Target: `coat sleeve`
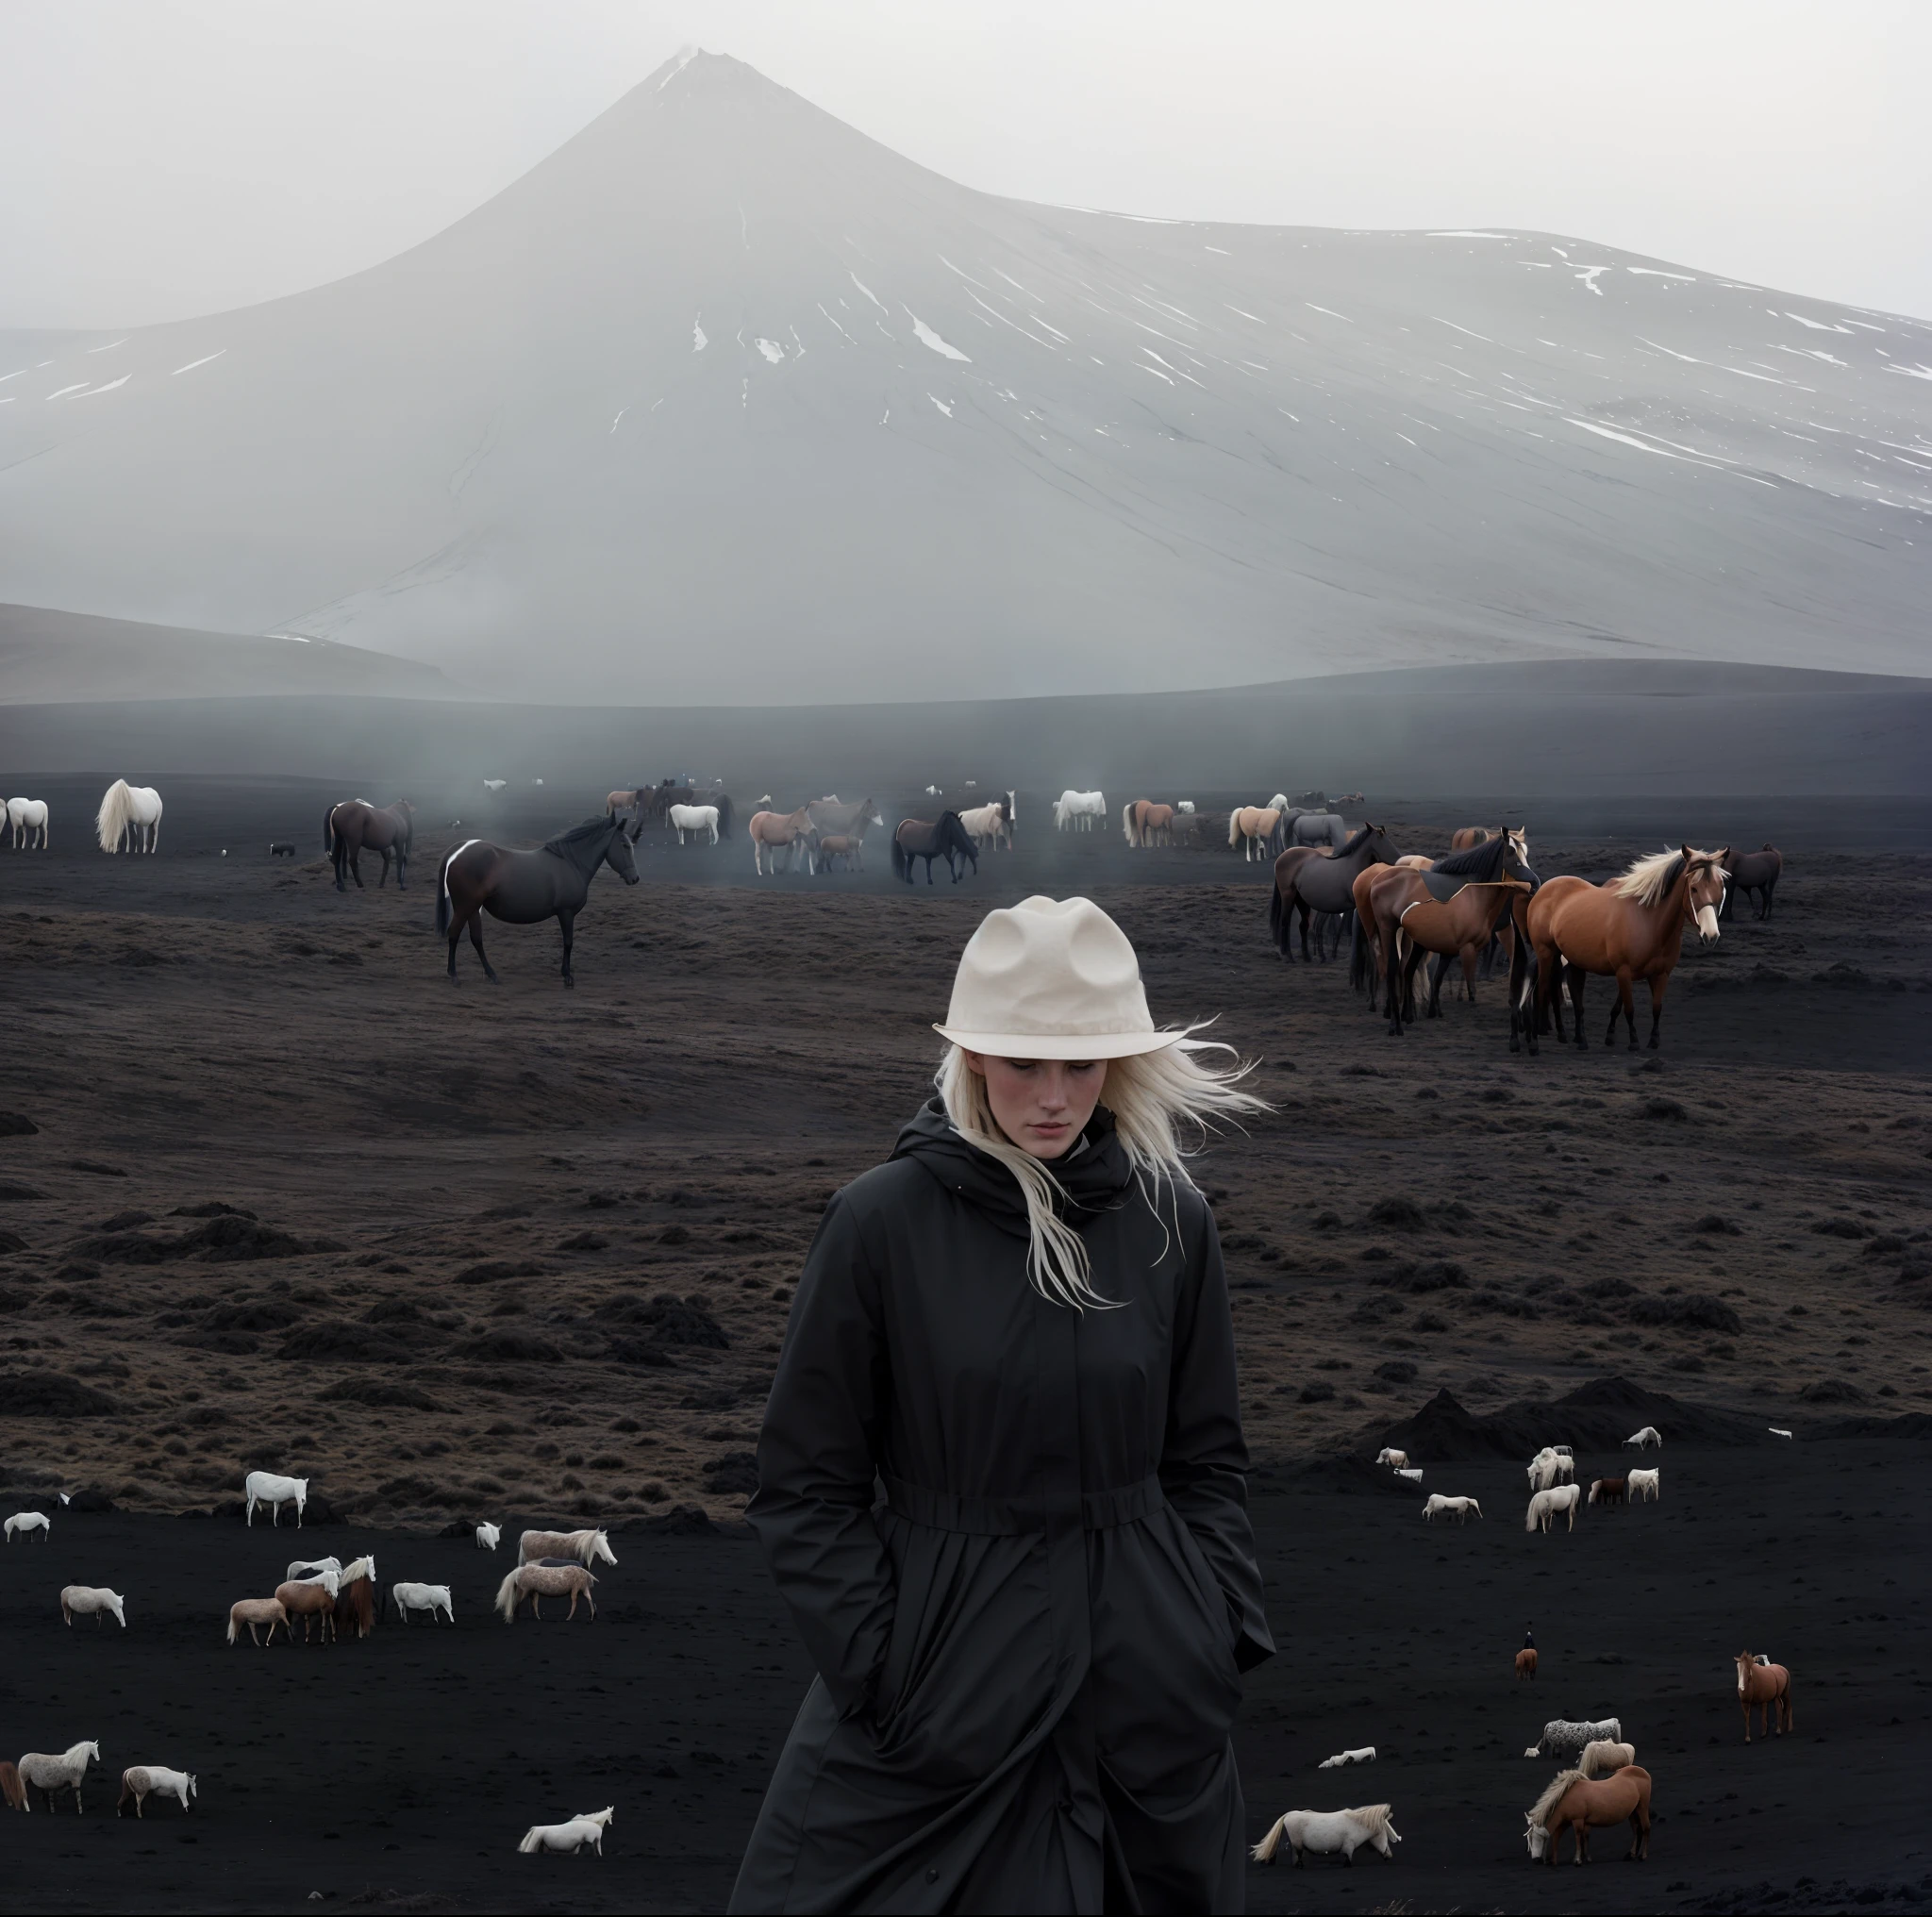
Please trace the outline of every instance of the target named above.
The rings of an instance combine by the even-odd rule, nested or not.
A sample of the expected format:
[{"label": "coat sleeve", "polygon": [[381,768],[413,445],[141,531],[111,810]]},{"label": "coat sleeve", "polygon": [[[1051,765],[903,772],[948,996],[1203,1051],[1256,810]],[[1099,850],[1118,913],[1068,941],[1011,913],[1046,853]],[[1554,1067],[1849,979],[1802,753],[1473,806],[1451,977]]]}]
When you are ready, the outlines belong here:
[{"label": "coat sleeve", "polygon": [[1274,1655],[1275,1648],[1265,1614],[1262,1585],[1246,1503],[1247,1450],[1241,1425],[1231,1314],[1217,1228],[1204,1203],[1199,1231],[1192,1241],[1175,1317],[1166,1438],[1159,1476],[1167,1498],[1188,1525],[1222,1590],[1228,1610],[1237,1666],[1244,1672]]},{"label": "coat sleeve", "polygon": [[888,1647],[895,1599],[891,1562],[871,1515],[888,1376],[878,1284],[849,1201],[841,1193],[831,1201],[805,1262],[758,1442],[758,1488],[746,1514],[811,1657],[841,1716],[868,1705]]}]

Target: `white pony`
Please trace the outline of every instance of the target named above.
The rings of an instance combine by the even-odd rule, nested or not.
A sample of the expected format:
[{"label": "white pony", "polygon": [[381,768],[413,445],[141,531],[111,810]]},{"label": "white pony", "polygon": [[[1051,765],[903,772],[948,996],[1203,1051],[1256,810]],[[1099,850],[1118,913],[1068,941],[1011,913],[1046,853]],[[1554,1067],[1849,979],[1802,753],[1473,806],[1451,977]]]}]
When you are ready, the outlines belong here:
[{"label": "white pony", "polygon": [[125,1630],[125,1598],[107,1588],[73,1585],[63,1588],[60,1593],[60,1605],[63,1621],[71,1627],[75,1615],[92,1615],[96,1617],[97,1628],[105,1614],[114,1614],[122,1628]]},{"label": "white pony", "polygon": [[719,808],[714,806],[691,806],[674,804],[668,809],[668,824],[677,831],[679,845],[687,843],[687,833],[708,832],[708,842],[715,846],[719,838]]},{"label": "white pony", "polygon": [[51,1520],[40,1511],[23,1511],[7,1518],[4,1527],[6,1542],[10,1545],[17,1531],[24,1537],[28,1537],[38,1530],[45,1543],[51,1540]]},{"label": "white pony", "polygon": [[959,813],[960,823],[977,847],[983,848],[990,842],[996,845],[1008,835],[1004,803],[997,799]]},{"label": "white pony", "polygon": [[1532,1491],[1541,1492],[1561,1483],[1574,1481],[1574,1463],[1566,1447],[1545,1446],[1527,1466],[1528,1484]]},{"label": "white pony", "polygon": [[1277,792],[1268,800],[1267,808],[1285,814],[1290,808],[1290,802],[1284,792]]},{"label": "white pony", "polygon": [[1186,799],[1182,799],[1175,802],[1175,809],[1178,814],[1190,816],[1193,815],[1195,811],[1195,802]]},{"label": "white pony", "polygon": [[132,788],[123,779],[117,779],[107,791],[97,814],[97,836],[102,851],[111,853],[123,851],[153,853],[158,849],[158,831],[162,814],[162,800],[153,788]]},{"label": "white pony", "polygon": [[1373,1762],[1376,1760],[1376,1749],[1373,1745],[1345,1750],[1328,1758],[1317,1765],[1318,1770],[1328,1770],[1346,1767],[1354,1764]]},{"label": "white pony", "polygon": [[1628,1500],[1633,1503],[1645,1498],[1653,1502],[1658,1500],[1660,1484],[1660,1467],[1645,1469],[1633,1469],[1628,1472],[1626,1480]]},{"label": "white pony", "polygon": [[1591,1743],[1599,1741],[1621,1742],[1623,1736],[1620,1719],[1611,1717],[1598,1722],[1556,1720],[1547,1722],[1538,1743],[1527,1748],[1524,1756],[1572,1762]]},{"label": "white pony", "polygon": [[1525,1523],[1525,1532],[1551,1531],[1556,1514],[1567,1513],[1569,1530],[1574,1531],[1575,1511],[1581,1497],[1581,1486],[1571,1484],[1537,1492],[1529,1502]]},{"label": "white pony", "polygon": [[185,1813],[190,1808],[190,1800],[199,1794],[194,1775],[159,1766],[134,1766],[124,1770],[121,1794],[116,1812],[118,1818],[130,1796],[135,1801],[138,1818],[144,1816],[144,1802],[147,1795],[157,1793],[177,1797]]},{"label": "white pony", "polygon": [[[49,1815],[53,1813],[55,1796],[59,1791],[73,1791],[76,1816],[81,1812],[81,1784],[90,1762],[100,1762],[98,1742],[84,1740],[58,1756],[34,1752],[25,1753],[18,1761],[18,1774],[24,1790],[39,1789],[47,1796]],[[30,1795],[25,1808],[31,1809]]]},{"label": "white pony", "polygon": [[1260,1842],[1253,1847],[1251,1855],[1257,1862],[1273,1862],[1284,1834],[1288,1838],[1297,1868],[1306,1853],[1330,1855],[1341,1852],[1352,1867],[1354,1851],[1368,1844],[1387,1859],[1391,1857],[1391,1844],[1402,1842],[1391,1820],[1391,1806],[1383,1804],[1327,1812],[1306,1810],[1292,1810],[1280,1817]]},{"label": "white pony", "polygon": [[1662,1439],[1656,1426],[1648,1425],[1624,1441],[1623,1448],[1634,1447],[1641,1450],[1650,1448],[1661,1448]]},{"label": "white pony", "polygon": [[1791,1440],[1793,1436],[1792,1430],[1778,1427],[1766,1427],[1771,1435],[1786,1440]]},{"label": "white pony", "polygon": [[485,1523],[475,1525],[475,1542],[478,1548],[493,1551],[497,1548],[501,1536],[501,1526],[495,1524]]},{"label": "white pony", "polygon": [[487,792],[493,793],[500,792],[506,788],[508,781],[501,778],[493,779],[486,778],[482,781],[484,789]]},{"label": "white pony", "polygon": [[1407,1468],[1409,1462],[1408,1456],[1405,1450],[1390,1447],[1386,1447],[1381,1450],[1375,1461],[1378,1466],[1389,1466],[1398,1469]]},{"label": "white pony", "polygon": [[602,1837],[613,1820],[615,1807],[608,1807],[601,1811],[577,1814],[562,1824],[531,1826],[516,1847],[521,1855],[549,1852],[576,1854],[585,1843],[590,1843],[601,1858]]},{"label": "white pony", "polygon": [[340,1559],[332,1555],[322,1559],[295,1560],[289,1565],[285,1581],[321,1581],[324,1573],[334,1573],[339,1582],[343,1579],[343,1567]]},{"label": "white pony", "polygon": [[284,1476],[263,1471],[251,1471],[244,1479],[244,1492],[247,1500],[246,1522],[252,1527],[253,1513],[258,1503],[268,1503],[272,1508],[275,1525],[278,1527],[280,1504],[291,1501],[296,1504],[298,1529],[301,1525],[307,1498],[308,1479]]},{"label": "white pony", "polygon": [[426,1611],[434,1624],[440,1609],[454,1623],[450,1586],[402,1581],[391,1585],[391,1597],[402,1621],[406,1625],[412,1611]]},{"label": "white pony", "polygon": [[1478,1501],[1473,1496],[1447,1496],[1438,1493],[1428,1498],[1424,1509],[1425,1521],[1432,1521],[1438,1515],[1453,1516],[1458,1524],[1465,1523],[1472,1512],[1480,1521],[1483,1517]]},{"label": "white pony", "polygon": [[28,849],[34,849],[38,838],[38,849],[47,849],[48,840],[49,808],[45,801],[18,797],[7,801],[5,824],[10,826],[14,849],[21,849],[24,840]]},{"label": "white pony", "polygon": [[527,1530],[520,1535],[518,1566],[525,1566],[547,1558],[575,1558],[588,1568],[600,1562],[615,1566],[617,1562],[605,1531],[597,1529],[582,1529],[571,1533]]},{"label": "white pony", "polygon": [[1103,829],[1107,815],[1107,808],[1104,792],[1080,792],[1070,789],[1064,791],[1052,808],[1056,829],[1087,832],[1096,829],[1096,822]]},{"label": "white pony", "polygon": [[1397,1467],[1393,1475],[1412,1482],[1420,1482],[1424,1475],[1422,1467]]},{"label": "white pony", "polygon": [[1586,1779],[1592,1779],[1637,1762],[1636,1750],[1634,1744],[1606,1740],[1594,1740],[1585,1746],[1578,1760],[1578,1768]]}]

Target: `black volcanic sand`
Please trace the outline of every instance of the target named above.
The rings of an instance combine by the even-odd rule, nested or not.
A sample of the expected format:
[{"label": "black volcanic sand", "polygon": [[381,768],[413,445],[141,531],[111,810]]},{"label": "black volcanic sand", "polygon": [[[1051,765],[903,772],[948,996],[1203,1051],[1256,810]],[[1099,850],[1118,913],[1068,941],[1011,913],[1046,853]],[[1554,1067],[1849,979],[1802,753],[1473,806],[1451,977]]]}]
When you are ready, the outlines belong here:
[{"label": "black volcanic sand", "polygon": [[[659,1902],[717,1903],[764,1773],[806,1675],[750,1545],[690,1529],[736,1523],[796,1269],[828,1192],[880,1158],[924,1087],[957,952],[985,909],[1034,891],[1091,890],[1136,938],[1158,1017],[1217,1014],[1276,1110],[1201,1161],[1227,1249],[1260,1516],[1289,1652],[1255,1678],[1244,1736],[1254,1810],[1391,1798],[1407,1841],[1399,1866],[1257,1877],[1256,1898],[1410,1900],[1420,1909],[1547,1905],[1516,1862],[1528,1718],[1614,1709],[1659,1764],[1666,1818],[1641,1896],[1663,1905],[1767,1879],[1830,1905],[1836,1884],[1918,1881],[1918,1816],[1890,1795],[1918,1685],[1884,1579],[1923,1590],[1920,1443],[1830,1437],[1843,1423],[1932,1409],[1928,926],[1932,864],[1901,821],[1847,805],[1527,808],[1538,867],[1601,877],[1665,838],[1780,842],[1792,855],[1773,921],[1730,920],[1717,950],[1686,952],[1657,1057],[1600,1047],[1608,992],[1591,987],[1590,1049],[1508,1055],[1499,983],[1395,1042],[1349,996],[1341,968],[1284,968],[1265,940],[1266,872],[1217,848],[1131,856],[1113,830],[1075,841],[1035,832],[963,884],[894,890],[877,851],[864,875],[755,882],[742,838],[708,853],[646,845],[639,889],[602,879],[579,925],[576,992],[557,982],[555,929],[487,928],[503,984],[447,986],[428,923],[435,851],[489,823],[425,824],[413,888],[337,895],[315,852],[325,792],[310,783],[170,780],[164,854],[113,862],[78,845],[82,792],[54,798],[56,851],[0,856],[0,977],[12,1039],[0,1063],[0,1504],[54,1509],[56,1487],[105,1489],[128,1514],[57,1520],[57,1545],[3,1552],[5,1751],[101,1736],[109,1762],[188,1761],[209,1780],[182,1848],[163,1818],[144,1834],[177,1875],[23,1821],[1,1825],[14,1845],[56,1844],[31,1902],[257,1904],[372,1885],[519,1905],[535,1880],[505,1849],[528,1821],[618,1803],[610,1858],[533,1864],[566,1897],[644,1898],[621,1859],[653,1857]],[[383,1575],[456,1576],[463,1650],[443,1682],[351,1692],[378,1659],[458,1659],[394,1629],[316,1668],[219,1649],[220,1616],[295,1551],[163,1514],[224,1504],[254,1465],[303,1473],[357,1527],[316,1531],[343,1553],[375,1539]],[[1611,1375],[1675,1399],[1660,1509],[1590,1516],[1574,1540],[1521,1540],[1521,1461],[1539,1436],[1601,1444],[1633,1399],[1464,1428],[1437,1393],[1485,1418]],[[485,1625],[485,1559],[432,1536],[451,1517],[515,1514],[620,1526],[605,1617],[568,1635]],[[1748,1640],[1795,1665],[1803,1741],[1789,1754],[1730,1751],[1729,1655]],[[1360,1463],[1385,1432],[1420,1414],[1425,1487],[1482,1495],[1491,1523],[1445,1540]],[[69,1573],[129,1589],[136,1627],[125,1640],[60,1631],[52,1597]],[[232,1892],[191,1875],[246,1780],[260,1806]],[[107,1673],[158,1641],[217,1663],[108,1682],[97,1704],[41,1651]],[[476,1657],[605,1658],[629,1641],[638,1662],[547,1677],[525,1699]],[[1369,808],[1421,851],[1498,804]],[[293,1707],[213,1723],[215,1680],[307,1686]],[[1504,1683],[1526,1601],[1551,1661],[1533,1710]],[[547,791],[503,808],[501,836],[528,842],[589,808]],[[1524,1551],[1457,1611],[1438,1559]],[[1370,1741],[1405,1753],[1368,1778],[1313,1775],[1321,1754]],[[1807,1762],[1804,1790],[1758,1790],[1706,1764]],[[1778,1859],[1753,1870],[1716,1820],[1757,1810]],[[1576,1660],[1611,1654],[1649,1690],[1580,1685]],[[1621,1537],[1674,1540],[1650,1592]],[[719,1756],[653,1776],[673,1733]],[[387,1842],[446,1846],[431,1879]],[[1798,1440],[1698,1451],[1776,1424]],[[271,865],[269,838],[296,837],[301,858]]]},{"label": "black volcanic sand", "polygon": [[[1251,1909],[1915,1909],[1932,1901],[1932,1846],[1924,1821],[1926,1527],[1932,1514],[1925,1442],[1828,1440],[1785,1445],[1665,1447],[1662,1502],[1627,1511],[1585,1510],[1574,1534],[1524,1535],[1519,1461],[1428,1466],[1425,1483],[1482,1498],[1487,1524],[1424,1527],[1419,1492],[1356,1472],[1264,1472],[1254,1501],[1281,1656],[1251,1675],[1238,1741],[1253,1838],[1282,1809],[1390,1801],[1403,1841],[1394,1859],[1250,1868]],[[774,1759],[809,1675],[751,1542],[621,1532],[596,1622],[501,1625],[486,1608],[510,1550],[338,1525],[277,1532],[140,1516],[58,1518],[52,1544],[0,1553],[0,1738],[8,1749],[101,1742],[84,1818],[5,1818],[8,1903],[19,1909],[303,1909],[313,1891],[342,1903],[437,1897],[412,1908],[633,1909],[720,1909]],[[1651,1862],[1625,1868],[1622,1831],[1599,1833],[1592,1867],[1551,1878],[1525,1860],[1522,1814],[1555,1767],[1522,1756],[1549,1717],[1617,1715],[1657,1783]],[[269,1588],[297,1552],[375,1549],[380,1573],[453,1584],[456,1627],[382,1625],[366,1644],[225,1648],[221,1613],[234,1593]],[[1795,1736],[1743,1744],[1729,1656],[1763,1648],[1794,1669]],[[195,1771],[201,1792],[192,1815],[152,1800],[143,1821],[112,1819],[121,1767],[148,1759]],[[603,1859],[515,1856],[523,1828],[611,1803],[618,1812]],[[66,1580],[113,1580],[127,1597],[129,1629],[60,1626],[54,1594]],[[1542,1668],[1535,1687],[1514,1682],[1510,1661],[1527,1622],[1537,1630]],[[1371,1769],[1317,1773],[1329,1752],[1373,1742],[1382,1755]],[[1585,1472],[1628,1461],[1578,1449]]]}]

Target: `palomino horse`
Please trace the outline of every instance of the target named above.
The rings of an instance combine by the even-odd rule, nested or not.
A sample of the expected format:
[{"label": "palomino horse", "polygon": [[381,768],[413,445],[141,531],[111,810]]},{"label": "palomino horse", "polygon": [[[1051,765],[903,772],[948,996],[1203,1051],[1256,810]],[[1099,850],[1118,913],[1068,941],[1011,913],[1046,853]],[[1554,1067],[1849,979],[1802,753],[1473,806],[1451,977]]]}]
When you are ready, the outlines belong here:
[{"label": "palomino horse", "polygon": [[1736,1655],[1738,1694],[1744,1720],[1745,1742],[1751,1742],[1751,1722],[1754,1706],[1759,1709],[1760,1735],[1784,1734],[1794,1729],[1790,1671],[1776,1663],[1759,1663],[1755,1656],[1747,1651]]},{"label": "palomino horse", "polygon": [[1010,833],[1003,801],[996,799],[984,805],[963,810],[959,814],[962,825],[974,842],[976,847],[983,850],[990,844],[996,846],[1005,839],[1010,841]]},{"label": "palomino horse", "polygon": [[1228,843],[1230,848],[1241,846],[1245,863],[1265,856],[1282,821],[1283,813],[1275,808],[1248,807],[1235,808],[1229,815]]},{"label": "palomino horse", "polygon": [[[240,1632],[244,1626],[257,1648],[272,1643],[275,1629],[281,1627],[291,1643],[292,1638],[287,1609],[276,1599],[242,1599],[231,1606],[225,1642],[233,1646],[238,1641]],[[266,1640],[256,1635],[264,1625],[267,1628]]]},{"label": "palomino horse", "polygon": [[598,1579],[580,1564],[556,1564],[529,1563],[511,1571],[500,1584],[494,1607],[506,1622],[514,1623],[517,1610],[527,1598],[533,1619],[541,1619],[541,1596],[570,1596],[570,1608],[566,1621],[574,1619],[580,1597],[588,1604],[591,1618],[596,1615],[592,1590]]},{"label": "palomino horse", "polygon": [[1736,894],[1740,892],[1758,894],[1758,919],[1768,918],[1772,913],[1774,891],[1782,873],[1782,855],[1769,841],[1758,853],[1740,852],[1727,846],[1715,855],[1730,875],[1720,918],[1731,918]]},{"label": "palomino horse", "polygon": [[1620,1014],[1628,1025],[1630,1050],[1637,1048],[1632,986],[1640,978],[1649,985],[1652,1017],[1649,1049],[1658,1049],[1661,1015],[1668,980],[1678,959],[1685,927],[1694,925],[1707,946],[1720,939],[1717,913],[1727,875],[1718,857],[1686,846],[1636,860],[1624,874],[1600,888],[1572,875],[1554,878],[1530,901],[1525,916],[1538,964],[1536,1026],[1541,1030],[1546,1013],[1553,1011],[1557,1040],[1563,1042],[1560,984],[1567,979],[1574,1011],[1576,1046],[1588,1045],[1580,1019],[1586,975],[1613,975],[1619,991],[1604,1042],[1611,1043]]},{"label": "palomino horse", "polygon": [[962,877],[962,861],[970,864],[976,876],[977,848],[956,812],[944,811],[937,822],[928,823],[911,819],[903,820],[894,831],[892,842],[893,875],[912,884],[911,865],[915,858],[924,858],[928,884],[933,884],[932,868],[934,858],[943,857],[955,884]]},{"label": "palomino horse", "polygon": [[385,885],[392,855],[400,891],[405,885],[406,869],[413,841],[413,808],[406,799],[379,810],[366,800],[343,801],[328,809],[325,819],[325,850],[334,865],[336,890],[345,892],[344,868],[361,890],[358,857],[364,848],[381,853],[383,869],[377,886]]},{"label": "palomino horse", "polygon": [[1069,789],[1064,791],[1052,808],[1055,825],[1058,830],[1091,831],[1108,816],[1104,792],[1100,791],[1082,792]]},{"label": "palomino horse", "polygon": [[748,823],[748,835],[754,847],[755,872],[763,876],[765,853],[772,853],[772,874],[778,872],[777,854],[782,850],[787,854],[789,865],[795,866],[801,846],[804,851],[808,871],[814,860],[818,832],[811,820],[808,806],[784,816],[769,810],[754,811]]},{"label": "palomino horse", "polygon": [[1515,1675],[1519,1681],[1536,1681],[1538,1667],[1538,1651],[1533,1648],[1525,1648],[1516,1653],[1514,1662]]},{"label": "palomino horse", "polygon": [[10,829],[13,849],[21,849],[24,842],[27,849],[48,849],[49,808],[45,801],[16,796],[7,802],[5,818],[0,824]]},{"label": "palomino horse", "polygon": [[[1404,1018],[1413,1018],[1413,977],[1426,952],[1462,955],[1466,978],[1473,995],[1474,956],[1504,913],[1517,921],[1540,880],[1524,858],[1519,840],[1511,835],[1441,861],[1427,872],[1407,867],[1369,868],[1354,882],[1358,930],[1351,966],[1351,983],[1374,985],[1376,973],[1387,987],[1384,1009],[1391,1035],[1401,1036]],[[1511,950],[1509,1049],[1519,1050],[1519,1031],[1529,1029],[1522,991],[1529,944],[1518,936]],[[1430,996],[1428,1017],[1440,1016],[1440,976]]]},{"label": "palomino horse", "polygon": [[568,1533],[532,1529],[522,1532],[519,1541],[519,1566],[527,1565],[552,1558],[573,1559],[590,1569],[601,1562],[614,1567],[618,1562],[609,1544],[608,1533],[602,1529],[583,1528]]},{"label": "palomino horse", "polygon": [[1561,1834],[1567,1827],[1573,1835],[1574,1861],[1580,1866],[1588,1861],[1588,1831],[1629,1822],[1634,1836],[1625,1860],[1648,1860],[1652,1780],[1649,1772],[1632,1763],[1597,1781],[1587,1778],[1579,1768],[1561,1771],[1525,1815],[1530,1859],[1556,1865]]},{"label": "palomino horse", "polygon": [[1349,913],[1354,910],[1353,886],[1360,873],[1372,866],[1394,863],[1401,855],[1382,827],[1365,824],[1338,852],[1291,845],[1275,858],[1269,908],[1271,931],[1279,955],[1292,961],[1293,915],[1299,911],[1303,962],[1309,962],[1307,937],[1310,915]]},{"label": "palomino horse", "polygon": [[1126,842],[1130,848],[1145,848],[1158,844],[1172,845],[1174,808],[1144,799],[1128,803],[1123,807],[1122,821]]},{"label": "palomino horse", "polygon": [[485,909],[501,922],[524,925],[557,917],[562,933],[561,975],[566,987],[574,987],[572,957],[575,915],[584,908],[592,879],[606,861],[627,886],[640,882],[632,847],[638,829],[612,815],[587,821],[532,851],[511,850],[479,839],[469,841],[445,856],[439,872],[436,922],[439,934],[447,938],[449,980],[457,982],[457,947],[466,926],[488,980],[497,980],[482,942],[480,916]]},{"label": "palomino horse", "polygon": [[815,830],[823,837],[841,836],[861,840],[871,825],[883,825],[883,817],[870,797],[854,804],[840,801],[834,794],[825,798],[809,802],[805,808]]},{"label": "palomino horse", "polygon": [[124,779],[117,779],[107,791],[97,813],[97,840],[103,852],[154,853],[158,850],[158,831],[163,810],[161,797],[154,788],[130,788]]}]

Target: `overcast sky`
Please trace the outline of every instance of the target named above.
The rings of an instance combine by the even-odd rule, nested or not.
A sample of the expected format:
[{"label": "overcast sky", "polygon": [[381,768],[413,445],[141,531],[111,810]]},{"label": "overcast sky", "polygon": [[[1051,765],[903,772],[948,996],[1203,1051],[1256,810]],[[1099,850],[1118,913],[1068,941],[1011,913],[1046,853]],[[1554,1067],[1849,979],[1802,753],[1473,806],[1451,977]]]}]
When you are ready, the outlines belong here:
[{"label": "overcast sky", "polygon": [[1571,233],[1821,297],[1932,316],[1932,158],[1924,87],[1932,67],[1932,5],[1921,0],[1619,0],[1390,4],[1390,0],[0,0],[0,325],[137,325],[287,293],[374,263],[443,226],[534,164],[685,42],[737,56],[898,151],[970,186],[1025,198],[1172,216],[1346,226],[1517,225]]}]

